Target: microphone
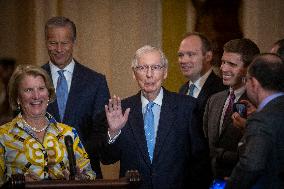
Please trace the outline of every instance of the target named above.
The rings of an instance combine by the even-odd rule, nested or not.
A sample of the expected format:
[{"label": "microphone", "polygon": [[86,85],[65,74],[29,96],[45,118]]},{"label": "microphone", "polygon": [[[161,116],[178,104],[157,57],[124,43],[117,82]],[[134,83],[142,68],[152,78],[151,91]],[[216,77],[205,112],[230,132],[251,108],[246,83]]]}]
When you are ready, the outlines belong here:
[{"label": "microphone", "polygon": [[67,151],[69,163],[69,168],[70,174],[69,179],[71,180],[75,180],[76,170],[76,160],[74,155],[73,146],[73,140],[71,136],[69,135],[68,135],[64,137],[64,140]]}]

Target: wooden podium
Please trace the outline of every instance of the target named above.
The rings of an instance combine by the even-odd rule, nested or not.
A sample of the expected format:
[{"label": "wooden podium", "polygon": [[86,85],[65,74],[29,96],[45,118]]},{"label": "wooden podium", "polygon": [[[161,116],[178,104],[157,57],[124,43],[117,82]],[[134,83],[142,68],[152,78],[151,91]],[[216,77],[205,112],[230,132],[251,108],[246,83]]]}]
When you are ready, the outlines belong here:
[{"label": "wooden podium", "polygon": [[125,177],[118,179],[108,179],[106,180],[102,179],[98,179],[93,181],[83,180],[48,180],[28,182],[25,182],[25,179],[23,175],[13,175],[11,179],[5,184],[5,187],[3,184],[2,188],[18,189],[24,188],[29,189],[62,189],[66,188],[71,189],[134,189],[138,188],[141,179],[139,174],[138,171],[128,171]]}]

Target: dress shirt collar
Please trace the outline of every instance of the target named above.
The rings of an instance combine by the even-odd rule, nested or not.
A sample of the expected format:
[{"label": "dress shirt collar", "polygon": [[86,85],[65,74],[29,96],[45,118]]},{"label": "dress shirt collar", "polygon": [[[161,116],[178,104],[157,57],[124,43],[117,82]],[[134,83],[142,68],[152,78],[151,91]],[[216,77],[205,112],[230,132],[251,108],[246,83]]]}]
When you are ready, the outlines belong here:
[{"label": "dress shirt collar", "polygon": [[[160,106],[162,105],[163,93],[163,88],[161,88],[159,93],[158,95],[153,102],[158,105]],[[143,109],[146,107],[149,102],[149,100],[144,97],[142,92],[141,93],[142,110]]]},{"label": "dress shirt collar", "polygon": [[257,112],[261,111],[269,102],[278,97],[284,95],[284,93],[282,92],[277,92],[279,93],[275,93],[265,98],[260,104],[257,109]]},{"label": "dress shirt collar", "polygon": [[[72,75],[74,70],[75,64],[74,58],[73,60],[72,58],[71,62],[63,69]],[[57,71],[62,70],[55,65],[55,64],[50,61],[49,60],[50,70],[51,68],[51,73],[52,75],[56,75],[57,73]]]},{"label": "dress shirt collar", "polygon": [[[71,83],[74,69],[75,65],[75,62],[72,58],[72,61],[63,69],[65,70],[64,75],[66,78],[68,86],[68,91],[70,91]],[[50,61],[49,62],[51,73],[51,75],[53,83],[55,89],[55,91],[57,87],[57,83],[59,75],[57,71],[62,70],[59,68],[54,64]]]},{"label": "dress shirt collar", "polygon": [[[241,96],[245,93],[245,86],[243,86],[239,88],[235,90],[234,89],[235,98],[235,102],[237,102]],[[230,89],[230,92],[229,95],[233,89],[230,87],[229,91]]]},{"label": "dress shirt collar", "polygon": [[190,81],[189,81],[188,85],[189,83],[188,87],[189,86],[192,84],[196,85],[195,86],[195,89],[193,95],[196,99],[199,94],[201,90],[207,79],[211,73],[212,72],[212,68],[210,68],[204,75],[194,82]]},{"label": "dress shirt collar", "polygon": [[189,85],[193,83],[197,89],[198,88],[200,91],[202,87],[206,81],[212,71],[212,68],[210,69],[202,76],[197,80],[195,82],[189,81]]}]

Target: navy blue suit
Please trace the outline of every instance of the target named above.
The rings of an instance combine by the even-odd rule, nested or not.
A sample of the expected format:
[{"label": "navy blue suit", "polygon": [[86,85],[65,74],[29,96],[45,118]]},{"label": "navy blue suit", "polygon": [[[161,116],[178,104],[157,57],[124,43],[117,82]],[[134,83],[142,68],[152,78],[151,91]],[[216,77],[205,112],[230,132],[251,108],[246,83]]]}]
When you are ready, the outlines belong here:
[{"label": "navy blue suit", "polygon": [[131,169],[138,170],[142,177],[142,184],[140,188],[148,189],[151,188],[155,189],[180,188],[187,188],[186,184],[197,184],[199,177],[198,170],[202,169],[198,163],[199,157],[203,155],[204,144],[197,130],[196,115],[196,101],[194,98],[170,92],[164,89],[164,93],[157,133],[152,165],[148,155],[147,144],[144,129],[144,124],[142,111],[141,92],[122,101],[122,107],[124,112],[126,108],[131,108],[128,120],[125,126],[121,131],[121,133],[114,143],[107,146],[102,163],[111,163],[120,160],[120,176],[124,176],[126,171]]},{"label": "navy blue suit", "polygon": [[[212,95],[216,93],[224,90],[228,88],[224,85],[222,79],[219,77],[212,71],[209,75],[202,88],[197,98],[198,102],[198,108],[201,113],[200,117],[202,121],[203,118],[203,115],[208,98]],[[189,82],[186,82],[186,83],[182,85],[179,91],[180,94],[187,94],[189,86]]]},{"label": "navy blue suit", "polygon": [[[101,173],[99,159],[99,153],[100,143],[105,140],[106,136],[106,128],[98,127],[100,120],[100,116],[104,110],[104,105],[108,103],[108,100],[110,96],[105,76],[90,69],[82,65],[75,61],[75,65],[72,78],[70,91],[69,92],[63,122],[64,123],[77,129],[81,140],[89,155],[93,169],[95,170],[98,177],[100,177]],[[47,111],[53,115],[57,121],[61,120],[60,119],[57,102],[56,99],[53,103],[49,104]],[[51,75],[50,67],[49,64],[46,64],[42,67]]]},{"label": "navy blue suit", "polygon": [[[200,112],[198,116],[198,121],[203,122],[203,116],[205,111],[206,103],[210,96],[220,91],[222,91],[228,88],[227,86],[223,85],[223,80],[219,77],[212,71],[209,75],[204,84],[197,98],[198,104],[198,111]],[[207,168],[204,171],[203,177],[204,179],[204,183],[207,187],[207,189],[212,181],[212,176],[210,164],[209,155],[209,147],[207,144],[207,154],[208,152],[207,158],[204,159],[204,163],[207,164]],[[189,81],[182,85],[179,91],[180,94],[187,94],[189,87]],[[203,128],[202,125],[199,129],[199,133],[200,131],[203,135]]]}]

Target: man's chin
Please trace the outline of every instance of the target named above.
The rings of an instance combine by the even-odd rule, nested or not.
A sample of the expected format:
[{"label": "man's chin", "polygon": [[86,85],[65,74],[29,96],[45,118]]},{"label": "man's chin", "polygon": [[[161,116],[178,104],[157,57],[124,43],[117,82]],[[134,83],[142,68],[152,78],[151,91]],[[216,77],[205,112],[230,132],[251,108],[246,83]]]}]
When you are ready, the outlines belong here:
[{"label": "man's chin", "polygon": [[223,78],[223,84],[226,86],[230,86],[231,82],[227,80],[224,80]]},{"label": "man's chin", "polygon": [[67,65],[65,62],[60,61],[56,61],[55,63],[58,67],[63,68]]}]

